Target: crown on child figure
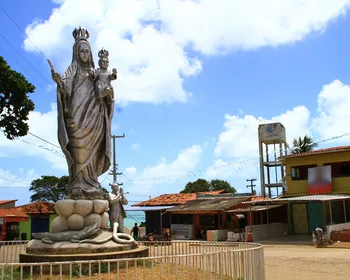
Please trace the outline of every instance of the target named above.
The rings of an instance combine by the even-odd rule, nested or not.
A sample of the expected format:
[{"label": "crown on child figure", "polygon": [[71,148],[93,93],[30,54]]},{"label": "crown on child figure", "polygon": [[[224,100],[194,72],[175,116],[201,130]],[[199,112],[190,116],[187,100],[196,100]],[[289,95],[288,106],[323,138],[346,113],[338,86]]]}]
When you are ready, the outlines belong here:
[{"label": "crown on child figure", "polygon": [[100,58],[108,58],[109,54],[109,51],[103,48],[98,52],[99,59]]},{"label": "crown on child figure", "polygon": [[89,37],[90,36],[88,30],[87,30],[84,28],[80,26],[77,29],[76,27],[72,33],[73,36],[75,40],[76,41],[80,39],[85,39],[86,41]]}]

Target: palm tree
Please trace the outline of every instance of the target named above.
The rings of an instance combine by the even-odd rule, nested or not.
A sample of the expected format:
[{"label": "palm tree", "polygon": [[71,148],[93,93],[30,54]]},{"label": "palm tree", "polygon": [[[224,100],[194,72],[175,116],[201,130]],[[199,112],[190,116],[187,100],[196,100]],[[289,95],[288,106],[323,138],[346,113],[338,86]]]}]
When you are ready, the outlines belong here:
[{"label": "palm tree", "polygon": [[302,139],[302,137],[296,138],[293,139],[293,144],[292,153],[294,154],[310,152],[311,151],[318,146],[318,144],[313,142],[312,138],[309,136],[305,135]]}]

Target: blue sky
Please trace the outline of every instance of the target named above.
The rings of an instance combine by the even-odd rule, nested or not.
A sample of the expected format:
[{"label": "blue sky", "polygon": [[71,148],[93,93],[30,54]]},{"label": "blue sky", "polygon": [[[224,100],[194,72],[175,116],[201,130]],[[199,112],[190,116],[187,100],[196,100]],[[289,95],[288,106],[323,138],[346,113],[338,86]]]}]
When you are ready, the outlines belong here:
[{"label": "blue sky", "polygon": [[[71,60],[72,30],[80,24],[88,29],[96,61],[97,52],[102,46],[110,51],[111,66],[118,69],[118,80],[113,83],[119,110],[114,115],[113,134],[126,134],[126,138],[117,141],[117,155],[120,169],[125,174],[119,178],[129,195],[129,201],[140,201],[164,193],[174,193],[183,189],[186,182],[199,178],[227,180],[240,191],[246,192],[246,179],[258,177],[258,153],[257,128],[260,123],[281,121],[286,128],[288,140],[307,134],[318,140],[325,139],[350,132],[350,87],[350,41],[347,35],[350,22],[348,12],[350,1],[310,1],[303,5],[294,0],[270,1],[271,5],[261,5],[257,0],[253,6],[241,1],[93,1],[42,1],[40,5],[33,5],[34,1],[13,1],[1,2],[0,19],[0,55],[4,56],[12,68],[22,73],[37,87],[32,97],[36,108],[29,121],[31,133],[56,144],[56,98],[49,67],[40,51],[53,62],[58,71],[64,72]],[[1,199],[18,199],[18,205],[29,202],[29,182],[42,175],[63,175],[67,173],[64,159],[44,149],[52,146],[30,136],[11,142],[0,135],[0,177]],[[324,142],[320,147],[348,145],[350,137],[344,137],[337,140]],[[256,157],[238,168],[222,168],[225,164],[241,161]],[[106,187],[111,180],[106,174],[100,177]],[[208,168],[209,172],[197,172]]]}]

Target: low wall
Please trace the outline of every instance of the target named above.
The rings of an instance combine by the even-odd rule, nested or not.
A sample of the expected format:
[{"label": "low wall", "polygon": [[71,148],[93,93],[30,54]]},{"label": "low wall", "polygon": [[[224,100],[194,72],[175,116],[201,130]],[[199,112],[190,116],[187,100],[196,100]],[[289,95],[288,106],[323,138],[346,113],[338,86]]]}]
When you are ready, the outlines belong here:
[{"label": "low wall", "polygon": [[288,224],[278,223],[270,223],[272,224],[252,225],[252,230],[250,226],[245,226],[245,230],[246,234],[250,229],[254,241],[258,241],[271,239],[284,237],[285,235],[285,231],[288,230]]},{"label": "low wall", "polygon": [[331,234],[334,230],[335,231],[339,232],[345,230],[350,230],[350,223],[340,223],[342,224],[337,224],[327,225],[326,228],[327,238],[331,239]]},{"label": "low wall", "polygon": [[208,241],[226,241],[227,239],[227,234],[228,230],[209,230],[206,232],[207,240]]}]

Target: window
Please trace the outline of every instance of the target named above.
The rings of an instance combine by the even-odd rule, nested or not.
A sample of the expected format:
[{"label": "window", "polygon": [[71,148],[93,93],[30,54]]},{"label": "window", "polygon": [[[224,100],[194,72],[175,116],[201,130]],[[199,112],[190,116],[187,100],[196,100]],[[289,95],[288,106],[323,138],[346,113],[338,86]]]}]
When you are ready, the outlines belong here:
[{"label": "window", "polygon": [[297,166],[291,167],[291,176],[292,180],[307,180],[308,178],[308,169],[310,168],[317,167],[317,165],[304,165],[302,166]]},{"label": "window", "polygon": [[331,166],[332,177],[350,177],[350,162],[337,162],[333,163],[326,163],[323,165],[331,165]]}]

